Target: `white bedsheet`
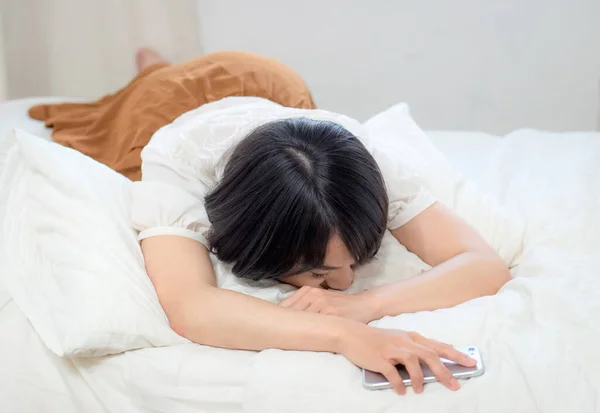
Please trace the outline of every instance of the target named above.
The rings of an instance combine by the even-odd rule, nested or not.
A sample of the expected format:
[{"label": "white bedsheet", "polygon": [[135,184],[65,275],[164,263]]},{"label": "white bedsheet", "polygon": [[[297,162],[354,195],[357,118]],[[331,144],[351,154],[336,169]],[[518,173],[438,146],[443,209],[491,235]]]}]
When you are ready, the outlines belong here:
[{"label": "white bedsheet", "polygon": [[77,101],[77,98],[50,97],[38,98],[27,98],[1,102],[0,105],[0,139],[8,133],[14,128],[18,128],[37,136],[46,139],[50,139],[51,135],[51,130],[45,127],[43,122],[36,121],[30,118],[27,113],[29,107],[39,104],[62,102],[67,100],[72,101]]},{"label": "white bedsheet", "polygon": [[[473,173],[498,198],[521,209],[530,219],[530,230],[522,262],[514,271],[515,278],[497,296],[478,299],[453,309],[387,318],[377,323],[382,326],[412,329],[456,344],[477,345],[482,350],[487,371],[484,376],[465,383],[461,391],[453,393],[436,384],[428,385],[424,395],[399,397],[389,391],[372,392],[361,388],[359,370],[338,355],[270,350],[257,353],[208,348],[191,344],[141,350],[99,359],[80,359],[72,362],[55,357],[42,345],[33,329],[3,289],[0,278],[0,407],[7,412],[54,411],[67,412],[125,411],[188,412],[208,411],[285,412],[363,412],[368,411],[471,412],[600,412],[600,353],[596,349],[600,333],[600,213],[600,134],[550,134],[532,131],[520,131],[499,142],[491,136],[488,144],[468,145],[463,152],[448,144],[453,162],[467,174]],[[19,126],[32,132],[42,127],[21,117]],[[469,163],[466,151],[479,160],[485,156],[486,163]],[[0,125],[4,129],[7,125],[0,105]]]},{"label": "white bedsheet", "polygon": [[483,174],[497,148],[502,141],[501,137],[481,132],[461,131],[427,131],[428,135],[436,146],[451,162],[455,168],[469,178],[474,180],[479,183],[483,183]]},{"label": "white bedsheet", "polygon": [[0,411],[8,413],[50,412],[73,413],[88,412],[93,413],[106,411],[103,405],[71,362],[57,357],[45,347],[32,327],[13,301],[5,299],[4,304],[0,306]]}]

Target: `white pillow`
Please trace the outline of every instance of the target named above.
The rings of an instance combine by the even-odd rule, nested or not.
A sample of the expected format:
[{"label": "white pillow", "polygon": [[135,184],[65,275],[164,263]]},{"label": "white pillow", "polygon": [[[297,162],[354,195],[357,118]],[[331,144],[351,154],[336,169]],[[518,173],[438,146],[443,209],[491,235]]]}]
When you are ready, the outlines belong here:
[{"label": "white pillow", "polygon": [[403,166],[415,176],[440,201],[451,208],[477,230],[482,236],[499,254],[510,268],[518,263],[522,251],[526,228],[524,217],[516,211],[500,206],[482,191],[475,182],[467,179],[459,173],[413,120],[406,104],[400,103],[372,117],[364,125],[372,142],[379,148],[390,153],[396,153]]},{"label": "white pillow", "polygon": [[8,292],[32,324],[48,348],[60,356],[96,356],[117,353],[141,347],[169,345],[187,341],[171,330],[144,267],[143,257],[129,217],[129,180],[78,152],[16,130],[11,142],[2,144],[4,169],[0,185],[0,197],[3,201],[2,242],[9,268],[5,278]]}]

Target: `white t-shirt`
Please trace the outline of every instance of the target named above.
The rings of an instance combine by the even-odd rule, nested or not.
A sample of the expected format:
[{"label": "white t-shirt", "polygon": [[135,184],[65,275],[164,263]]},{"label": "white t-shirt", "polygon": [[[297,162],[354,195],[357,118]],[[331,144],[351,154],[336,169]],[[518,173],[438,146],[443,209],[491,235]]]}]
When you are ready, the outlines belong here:
[{"label": "white t-shirt", "polygon": [[195,239],[208,247],[204,234],[211,226],[204,205],[204,195],[216,185],[223,174],[229,155],[236,144],[255,128],[269,122],[280,119],[298,117],[335,122],[355,135],[373,156],[380,168],[385,181],[389,199],[388,228],[393,229],[402,226],[435,202],[434,197],[412,177],[406,174],[399,161],[400,157],[377,149],[377,137],[369,137],[361,124],[349,117],[322,110],[311,110],[288,108],[264,99],[251,97],[231,97],[199,107],[185,114],[156,132],[142,152],[142,180],[132,184],[132,225],[139,233],[139,240],[158,235],[177,235]]}]

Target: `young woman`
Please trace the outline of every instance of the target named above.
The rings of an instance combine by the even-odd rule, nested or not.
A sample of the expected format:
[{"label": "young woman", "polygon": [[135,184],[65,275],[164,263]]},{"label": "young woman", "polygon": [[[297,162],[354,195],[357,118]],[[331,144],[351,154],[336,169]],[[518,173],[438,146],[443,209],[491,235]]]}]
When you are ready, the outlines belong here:
[{"label": "young woman", "polygon": [[[142,151],[142,181],[134,183],[132,194],[132,219],[140,239],[148,273],[173,329],[184,337],[201,344],[234,349],[260,350],[270,348],[332,352],[342,354],[358,366],[383,373],[401,395],[406,391],[394,366],[402,362],[410,373],[416,393],[423,391],[423,374],[419,362],[427,363],[443,384],[454,391],[460,387],[439,359],[444,357],[469,366],[475,362],[449,346],[410,332],[384,330],[366,326],[367,322],[388,315],[450,307],[479,296],[494,294],[511,277],[504,263],[473,229],[432,197],[426,190],[404,173],[395,153],[383,153],[356,121],[322,110],[290,108],[260,97],[229,97],[194,109],[158,130]],[[396,239],[433,268],[420,277],[353,295],[333,291],[346,289],[353,283],[353,269],[375,257],[385,231],[390,231]],[[231,265],[236,276],[254,280],[275,279],[301,288],[279,305],[218,287],[209,252]],[[311,96],[305,88],[301,95]]]}]

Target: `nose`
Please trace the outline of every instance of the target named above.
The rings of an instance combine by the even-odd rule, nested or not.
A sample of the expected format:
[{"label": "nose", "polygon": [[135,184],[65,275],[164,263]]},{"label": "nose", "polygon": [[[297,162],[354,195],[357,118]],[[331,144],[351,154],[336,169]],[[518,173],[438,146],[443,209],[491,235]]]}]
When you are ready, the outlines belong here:
[{"label": "nose", "polygon": [[345,290],[349,288],[352,284],[354,279],[354,271],[349,267],[346,269],[340,269],[336,271],[335,277],[331,277],[327,280],[327,284],[329,288],[337,290]]}]

